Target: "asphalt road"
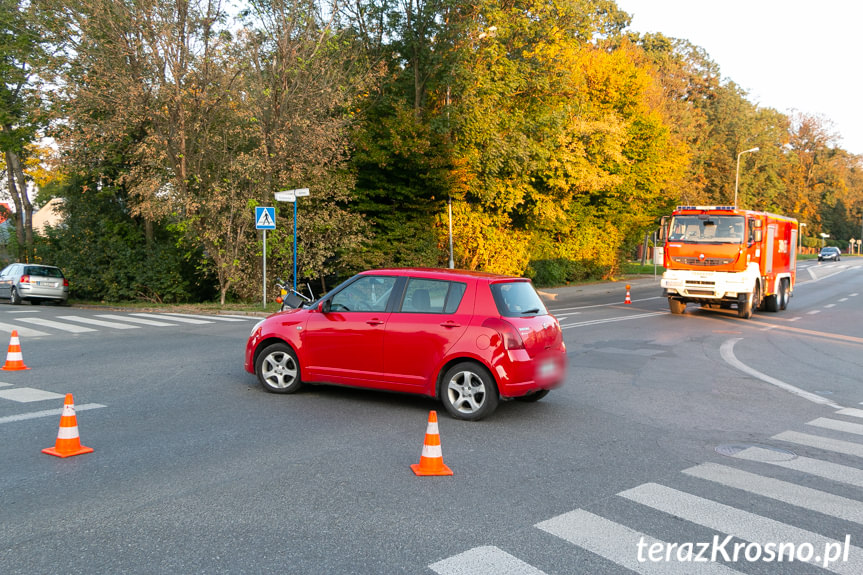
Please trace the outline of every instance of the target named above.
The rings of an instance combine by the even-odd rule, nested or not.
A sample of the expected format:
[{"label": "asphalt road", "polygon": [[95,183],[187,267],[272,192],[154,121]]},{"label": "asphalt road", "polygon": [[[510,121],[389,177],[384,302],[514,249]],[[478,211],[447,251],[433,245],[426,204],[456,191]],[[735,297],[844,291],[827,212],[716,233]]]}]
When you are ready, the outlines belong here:
[{"label": "asphalt road", "polygon": [[[689,307],[683,316],[672,316],[652,279],[632,282],[632,304],[625,305],[622,283],[549,290],[550,306],[561,320],[569,352],[568,383],[536,404],[505,402],[490,419],[475,423],[450,420],[432,399],[332,387],[314,387],[292,396],[268,395],[242,367],[243,347],[254,320],[238,318],[155,317],[46,306],[0,306],[0,338],[18,326],[26,371],[0,372],[0,573],[427,573],[452,574],[717,573],[863,573],[863,434],[861,370],[863,363],[863,260],[834,263],[800,262],[798,285],[787,311],[740,320],[734,312]],[[801,562],[750,562],[744,556],[707,562],[652,560],[648,544],[671,554],[734,534],[725,549],[731,554],[734,544],[791,542],[823,560],[836,549],[849,552],[823,570]],[[81,441],[95,452],[63,460],[40,453],[55,442],[63,394],[74,393]],[[444,461],[455,472],[452,477],[417,478],[408,467],[418,461],[430,409],[438,409]],[[69,332],[69,324],[93,330]]]}]

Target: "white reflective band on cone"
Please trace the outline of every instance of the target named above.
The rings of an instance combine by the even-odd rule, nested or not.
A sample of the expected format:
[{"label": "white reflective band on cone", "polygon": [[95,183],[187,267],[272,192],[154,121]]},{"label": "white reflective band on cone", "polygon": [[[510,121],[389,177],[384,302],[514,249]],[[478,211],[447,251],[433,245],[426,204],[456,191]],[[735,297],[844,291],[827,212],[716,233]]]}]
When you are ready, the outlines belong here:
[{"label": "white reflective band on cone", "polygon": [[74,439],[79,438],[78,426],[72,427],[59,427],[57,439]]},{"label": "white reflective band on cone", "polygon": [[432,446],[428,445],[424,445],[421,456],[428,458],[442,458],[442,450],[440,445],[436,445]]},{"label": "white reflective band on cone", "polygon": [[8,352],[7,355],[7,361],[21,361],[23,360],[23,356],[21,352],[17,352]]},{"label": "white reflective band on cone", "polygon": [[439,434],[438,422],[429,422],[427,428],[426,434],[430,435],[434,435]]},{"label": "white reflective band on cone", "polygon": [[68,404],[64,404],[63,413],[62,411],[62,416],[67,416],[67,417],[76,415],[74,409],[73,405]]}]

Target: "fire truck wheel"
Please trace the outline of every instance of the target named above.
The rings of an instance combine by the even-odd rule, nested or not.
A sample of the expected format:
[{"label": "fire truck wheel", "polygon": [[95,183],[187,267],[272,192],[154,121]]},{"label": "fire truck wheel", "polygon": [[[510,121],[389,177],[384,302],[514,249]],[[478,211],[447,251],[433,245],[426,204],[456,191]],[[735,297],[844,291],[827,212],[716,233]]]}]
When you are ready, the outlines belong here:
[{"label": "fire truck wheel", "polygon": [[772,294],[774,295],[766,296],[763,300],[763,306],[764,310],[770,312],[774,313],[779,311],[779,294]]},{"label": "fire truck wheel", "polygon": [[686,304],[685,302],[669,297],[668,300],[671,313],[677,315],[685,313]]},{"label": "fire truck wheel", "polygon": [[789,280],[785,279],[780,281],[779,304],[779,309],[784,311],[787,307],[790,299],[789,289],[788,288],[789,284]]},{"label": "fire truck wheel", "polygon": [[756,283],[754,290],[750,293],[748,295],[744,302],[738,304],[738,317],[745,319],[749,319],[753,316],[753,311],[758,307],[761,302],[760,291],[760,286]]}]

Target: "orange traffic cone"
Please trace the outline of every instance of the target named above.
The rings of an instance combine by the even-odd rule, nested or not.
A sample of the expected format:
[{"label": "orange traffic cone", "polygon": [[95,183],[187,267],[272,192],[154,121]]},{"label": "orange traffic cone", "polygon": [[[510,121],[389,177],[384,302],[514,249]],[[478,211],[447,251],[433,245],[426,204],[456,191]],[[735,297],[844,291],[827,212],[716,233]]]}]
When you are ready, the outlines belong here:
[{"label": "orange traffic cone", "polygon": [[630,285],[626,285],[626,292],[624,304],[630,304],[632,303],[630,295]]},{"label": "orange traffic cone", "polygon": [[94,452],[93,448],[81,446],[79,435],[76,415],[74,409],[73,397],[71,393],[66,395],[57,438],[55,447],[43,449],[41,452],[63,458]]},{"label": "orange traffic cone", "polygon": [[432,410],[429,415],[428,424],[423,447],[419,463],[410,465],[412,469],[417,476],[438,476],[453,475],[453,471],[447,466],[443,462],[439,431],[436,411]]},{"label": "orange traffic cone", "polygon": [[12,331],[5,364],[0,369],[9,371],[22,370],[30,369],[23,363],[23,358],[20,345],[20,342],[17,330]]}]

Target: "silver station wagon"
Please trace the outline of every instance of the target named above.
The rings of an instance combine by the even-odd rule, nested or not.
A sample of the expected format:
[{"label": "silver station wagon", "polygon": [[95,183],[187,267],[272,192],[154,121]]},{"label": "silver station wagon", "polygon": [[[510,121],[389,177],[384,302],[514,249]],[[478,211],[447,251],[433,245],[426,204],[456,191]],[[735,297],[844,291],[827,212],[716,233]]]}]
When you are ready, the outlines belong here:
[{"label": "silver station wagon", "polygon": [[33,304],[38,304],[44,301],[51,301],[61,304],[65,304],[68,298],[69,284],[59,267],[35,264],[13,263],[0,271],[0,298],[9,299],[11,304],[16,305],[25,300],[29,301]]}]

